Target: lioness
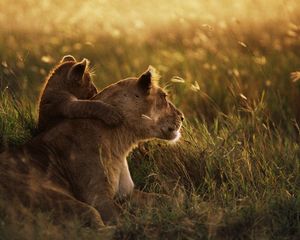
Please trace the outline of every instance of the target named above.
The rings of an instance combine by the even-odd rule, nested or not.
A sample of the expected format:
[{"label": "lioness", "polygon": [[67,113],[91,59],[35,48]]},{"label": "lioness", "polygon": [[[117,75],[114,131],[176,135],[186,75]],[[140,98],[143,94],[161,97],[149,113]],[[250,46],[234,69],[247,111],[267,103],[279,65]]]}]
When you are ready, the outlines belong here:
[{"label": "lioness", "polygon": [[88,65],[88,61],[84,58],[81,62],[77,62],[75,58],[70,55],[65,55],[58,65],[52,70],[44,85],[44,87],[41,93],[39,104],[39,112],[38,127],[39,131],[43,131],[52,127],[65,118],[96,118],[101,120],[109,126],[114,126],[120,124],[122,117],[112,106],[99,100],[95,101],[88,100],[97,93],[97,89],[92,80]]},{"label": "lioness", "polygon": [[138,142],[154,138],[173,140],[180,136],[180,130],[183,118],[183,114],[168,100],[166,94],[153,80],[152,71],[148,70],[138,78],[127,78],[109,86],[95,96],[92,100],[100,100],[113,106],[124,115],[124,122],[115,128],[110,128],[101,121],[94,119],[65,119],[53,128],[39,135],[17,151],[7,151],[0,155],[0,184],[2,195],[10,199],[15,198],[20,199],[25,206],[51,211],[58,219],[78,215],[82,223],[100,229],[104,222],[108,222],[116,216],[117,210],[113,199],[117,197],[135,196],[134,185],[128,168],[126,156]]}]

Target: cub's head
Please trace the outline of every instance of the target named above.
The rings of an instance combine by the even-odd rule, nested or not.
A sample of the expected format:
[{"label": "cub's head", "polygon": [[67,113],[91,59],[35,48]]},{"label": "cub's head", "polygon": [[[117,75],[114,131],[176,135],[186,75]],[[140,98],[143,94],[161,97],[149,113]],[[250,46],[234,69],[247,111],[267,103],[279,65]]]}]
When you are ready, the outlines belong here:
[{"label": "cub's head", "polygon": [[75,96],[79,99],[89,99],[97,93],[97,90],[92,80],[90,71],[88,67],[89,63],[87,59],[83,59],[82,61],[78,62],[76,60],[73,56],[69,55],[63,57],[59,64],[54,70],[51,74],[47,82],[48,82],[47,86],[53,89],[53,88],[70,92],[71,94]]},{"label": "cub's head", "polygon": [[180,136],[180,129],[184,118],[182,113],[169,101],[166,92],[158,86],[155,80],[155,74],[154,69],[151,67],[138,78],[129,78],[118,82],[107,87],[100,93],[96,95],[94,99],[100,99],[105,102],[109,103],[117,108],[125,117],[124,124],[127,126],[128,130],[141,140],[143,139],[156,138],[168,140],[177,140]]}]

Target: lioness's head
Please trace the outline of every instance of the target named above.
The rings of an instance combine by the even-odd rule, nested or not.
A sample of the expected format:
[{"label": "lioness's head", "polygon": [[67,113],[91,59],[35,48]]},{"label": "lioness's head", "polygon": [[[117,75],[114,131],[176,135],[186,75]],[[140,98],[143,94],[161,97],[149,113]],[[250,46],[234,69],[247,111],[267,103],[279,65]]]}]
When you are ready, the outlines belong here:
[{"label": "lioness's head", "polygon": [[156,138],[168,140],[177,140],[180,136],[180,129],[184,118],[182,113],[169,101],[166,92],[158,86],[154,78],[153,68],[150,68],[138,78],[127,78],[109,86],[100,93],[96,95],[94,99],[100,99],[105,102],[109,103],[117,108],[125,117],[124,125],[125,123],[131,132],[135,133],[137,137],[143,139]]},{"label": "lioness's head", "polygon": [[68,55],[63,57],[59,64],[55,69],[49,78],[48,85],[63,90],[68,91],[79,99],[89,99],[97,93],[97,90],[92,80],[88,65],[89,65],[88,59],[84,59],[78,63],[72,55]]}]

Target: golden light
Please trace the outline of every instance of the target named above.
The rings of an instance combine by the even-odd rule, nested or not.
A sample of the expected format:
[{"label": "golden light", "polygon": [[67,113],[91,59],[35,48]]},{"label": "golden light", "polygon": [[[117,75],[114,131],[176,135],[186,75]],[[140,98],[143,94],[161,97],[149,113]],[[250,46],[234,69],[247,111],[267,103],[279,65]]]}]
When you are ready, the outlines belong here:
[{"label": "golden light", "polygon": [[82,29],[90,31],[98,31],[109,32],[117,37],[124,31],[132,34],[141,31],[147,31],[154,27],[163,27],[168,24],[173,23],[183,26],[192,21],[200,21],[204,24],[212,25],[216,25],[221,28],[226,28],[231,21],[240,22],[248,21],[255,22],[263,22],[271,19],[286,18],[292,19],[294,13],[299,9],[299,1],[295,0],[278,1],[272,0],[245,0],[241,1],[217,0],[206,1],[202,0],[176,0],[164,1],[158,0],[144,1],[130,0],[118,1],[100,0],[78,1],[38,0],[2,0],[0,3],[0,23],[1,29],[20,29],[28,31],[36,31],[50,32],[54,29],[67,32]]}]

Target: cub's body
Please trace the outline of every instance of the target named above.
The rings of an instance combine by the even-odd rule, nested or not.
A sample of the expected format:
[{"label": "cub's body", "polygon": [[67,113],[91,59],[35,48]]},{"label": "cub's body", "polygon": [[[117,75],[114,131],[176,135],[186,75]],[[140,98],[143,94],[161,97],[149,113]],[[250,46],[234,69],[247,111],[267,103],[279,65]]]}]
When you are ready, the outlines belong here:
[{"label": "cub's body", "polygon": [[69,55],[64,57],[61,61],[51,72],[45,83],[44,87],[41,93],[39,104],[39,109],[38,130],[43,131],[49,129],[66,118],[74,119],[79,118],[94,118],[102,120],[105,123],[110,126],[115,126],[121,122],[121,115],[112,108],[114,107],[101,101],[91,101],[90,98],[97,94],[97,90],[91,78],[91,74],[88,67],[88,62],[85,58],[82,62],[76,62],[75,58]]}]

